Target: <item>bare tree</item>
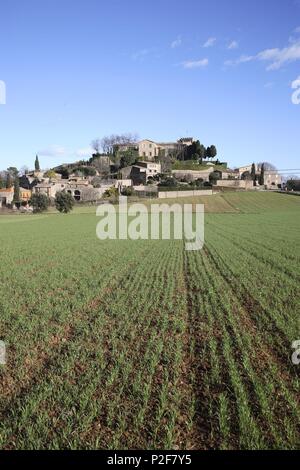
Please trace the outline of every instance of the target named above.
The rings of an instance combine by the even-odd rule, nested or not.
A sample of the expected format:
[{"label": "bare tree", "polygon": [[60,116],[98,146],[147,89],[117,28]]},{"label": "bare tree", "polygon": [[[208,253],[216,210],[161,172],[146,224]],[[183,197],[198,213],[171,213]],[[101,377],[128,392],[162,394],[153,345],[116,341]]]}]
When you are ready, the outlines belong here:
[{"label": "bare tree", "polygon": [[160,159],[161,163],[162,174],[163,173],[167,173],[171,172],[172,168],[172,166],[174,159],[170,157],[172,156],[166,155]]},{"label": "bare tree", "polygon": [[267,171],[275,171],[277,170],[276,166],[269,162],[261,162],[259,163],[258,164],[258,170],[260,171],[262,167],[262,165],[264,165],[264,169]]},{"label": "bare tree", "polygon": [[124,145],[128,144],[129,145],[136,144],[139,138],[137,134],[130,133],[126,133],[124,134],[113,134],[110,136],[106,136],[101,140],[101,144],[103,152],[106,154],[112,154],[114,150],[114,146],[119,145]]},{"label": "bare tree", "polygon": [[113,134],[109,136],[105,136],[101,139],[97,138],[91,142],[91,146],[95,152],[98,156],[102,151],[104,154],[109,155],[113,154],[114,150],[114,146],[119,145],[126,145],[126,144],[130,145],[138,143],[139,138],[138,134],[134,133],[126,133],[122,134]]},{"label": "bare tree", "polygon": [[21,167],[20,172],[21,176],[26,175],[28,174],[29,170],[27,166],[25,165]]},{"label": "bare tree", "polygon": [[101,143],[102,150],[105,154],[109,154],[112,153],[113,149],[114,141],[114,136],[106,136],[102,138]]},{"label": "bare tree", "polygon": [[118,137],[120,141],[120,143],[125,144],[136,144],[139,139],[139,138],[138,134],[134,133],[126,133],[119,136]]},{"label": "bare tree", "polygon": [[95,152],[95,154],[99,154],[100,152],[101,147],[101,143],[100,139],[95,139],[91,142],[91,146],[92,148]]},{"label": "bare tree", "polygon": [[281,178],[283,183],[287,183],[285,182],[293,180],[297,180],[299,179],[299,175],[295,174],[291,174],[289,175],[282,175]]}]

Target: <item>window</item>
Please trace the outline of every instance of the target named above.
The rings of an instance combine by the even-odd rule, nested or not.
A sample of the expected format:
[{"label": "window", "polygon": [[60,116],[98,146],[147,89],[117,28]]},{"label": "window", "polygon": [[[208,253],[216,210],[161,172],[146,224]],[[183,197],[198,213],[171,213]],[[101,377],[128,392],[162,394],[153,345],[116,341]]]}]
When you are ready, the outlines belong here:
[{"label": "window", "polygon": [[80,191],[76,190],[75,189],[74,196],[74,197],[76,201],[80,201],[81,199],[81,195]]}]

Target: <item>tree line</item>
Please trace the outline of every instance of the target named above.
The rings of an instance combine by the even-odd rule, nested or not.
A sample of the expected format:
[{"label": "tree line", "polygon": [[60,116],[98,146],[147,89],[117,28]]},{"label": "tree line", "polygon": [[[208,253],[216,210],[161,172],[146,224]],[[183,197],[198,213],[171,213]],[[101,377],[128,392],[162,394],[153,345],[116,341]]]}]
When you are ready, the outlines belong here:
[{"label": "tree line", "polygon": [[194,142],[189,146],[185,147],[179,153],[177,159],[186,161],[187,160],[191,160],[198,161],[201,165],[203,162],[203,160],[208,159],[213,160],[217,155],[217,149],[215,145],[213,145],[206,147],[198,140]]}]

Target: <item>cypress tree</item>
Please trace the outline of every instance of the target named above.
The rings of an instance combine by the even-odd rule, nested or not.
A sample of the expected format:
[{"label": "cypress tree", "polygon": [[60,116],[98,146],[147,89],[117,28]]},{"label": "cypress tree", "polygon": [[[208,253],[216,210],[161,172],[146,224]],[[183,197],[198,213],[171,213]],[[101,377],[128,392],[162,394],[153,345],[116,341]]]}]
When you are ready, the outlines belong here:
[{"label": "cypress tree", "polygon": [[253,180],[254,186],[256,183],[256,168],[254,163],[252,164],[251,173],[251,179]]},{"label": "cypress tree", "polygon": [[40,167],[38,155],[36,155],[35,164],[35,171],[40,171]]},{"label": "cypress tree", "polygon": [[217,149],[215,145],[211,145],[210,150],[210,158],[213,159],[217,156]]},{"label": "cypress tree", "polygon": [[13,183],[12,178],[10,174],[11,173],[7,173],[6,180],[6,188],[9,189],[13,186]]},{"label": "cypress tree", "polygon": [[207,159],[211,159],[212,157],[211,151],[211,147],[209,147],[211,146],[207,147],[206,152],[206,157]]},{"label": "cypress tree", "polygon": [[19,179],[18,175],[15,179],[14,184],[14,194],[13,201],[15,204],[20,202],[20,188],[19,183]]},{"label": "cypress tree", "polygon": [[259,179],[259,183],[260,185],[264,185],[265,168],[265,167],[264,163],[263,165],[262,163],[261,170],[261,171]]}]

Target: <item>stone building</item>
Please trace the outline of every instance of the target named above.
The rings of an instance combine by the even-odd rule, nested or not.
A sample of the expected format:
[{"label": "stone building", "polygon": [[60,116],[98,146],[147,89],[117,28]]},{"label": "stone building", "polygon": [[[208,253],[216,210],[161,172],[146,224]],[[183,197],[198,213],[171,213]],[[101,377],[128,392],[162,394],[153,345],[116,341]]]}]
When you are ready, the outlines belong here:
[{"label": "stone building", "polygon": [[153,177],[161,173],[161,164],[159,163],[140,161],[134,165],[121,169],[120,172],[122,176],[122,180],[131,180],[134,186],[142,184],[146,184],[149,178],[149,177]]},{"label": "stone building", "polygon": [[[252,168],[252,164],[248,165],[246,165],[238,168],[237,170],[239,174],[240,178],[244,173],[248,172],[251,173]],[[255,168],[256,174],[259,174],[260,171],[258,166],[259,165],[255,164]]]},{"label": "stone building", "polygon": [[[275,169],[267,169],[266,167],[264,177],[264,185],[266,189],[278,189],[282,184],[282,178],[279,172]],[[240,178],[243,174],[243,173],[247,172],[251,173],[252,168],[252,164],[238,168],[238,170]],[[261,166],[257,164],[255,164],[256,176],[258,182],[261,171]]]},{"label": "stone building", "polygon": [[240,175],[238,171],[236,170],[226,169],[221,171],[222,175],[222,179],[225,180],[238,180],[240,177]]},{"label": "stone building", "polygon": [[32,191],[29,189],[25,189],[27,188],[20,187],[20,198],[21,202],[26,202],[27,204],[30,200],[32,195]]},{"label": "stone building", "polygon": [[0,189],[0,208],[2,208],[8,206],[12,203],[14,195],[14,189],[12,188],[7,188],[5,189]]},{"label": "stone building", "polygon": [[61,191],[65,191],[72,195],[73,198],[78,202],[93,202],[99,200],[107,189],[113,185],[102,185],[98,188],[96,188],[90,183],[88,178],[74,176],[67,179],[61,179],[60,181],[52,180],[47,181],[37,184],[33,189],[34,193],[44,194],[50,199],[54,199],[57,192]]},{"label": "stone building", "polygon": [[33,192],[35,194],[44,194],[49,198],[55,198],[55,196],[58,191],[62,191],[69,187],[69,183],[68,180],[61,180],[61,182],[59,183],[54,181],[50,182],[44,182],[40,183],[35,186],[34,185]]},{"label": "stone building", "polygon": [[185,179],[191,181],[195,181],[202,178],[203,182],[209,182],[209,178],[210,174],[214,172],[214,167],[209,167],[208,165],[207,169],[198,171],[196,170],[190,170],[186,169],[182,170],[172,170],[172,174],[175,178],[179,180],[183,180]]},{"label": "stone building", "polygon": [[282,178],[280,174],[275,170],[274,171],[266,170],[265,172],[264,179],[264,183],[266,188],[269,189],[278,189],[282,184]]},{"label": "stone building", "polygon": [[130,149],[137,150],[140,158],[146,159],[150,161],[154,161],[161,157],[176,154],[182,151],[186,147],[192,144],[194,140],[191,136],[187,138],[182,138],[175,142],[162,142],[158,143],[148,139],[145,139],[139,142],[130,144],[119,144],[114,147],[120,149],[118,150],[126,151]]}]

